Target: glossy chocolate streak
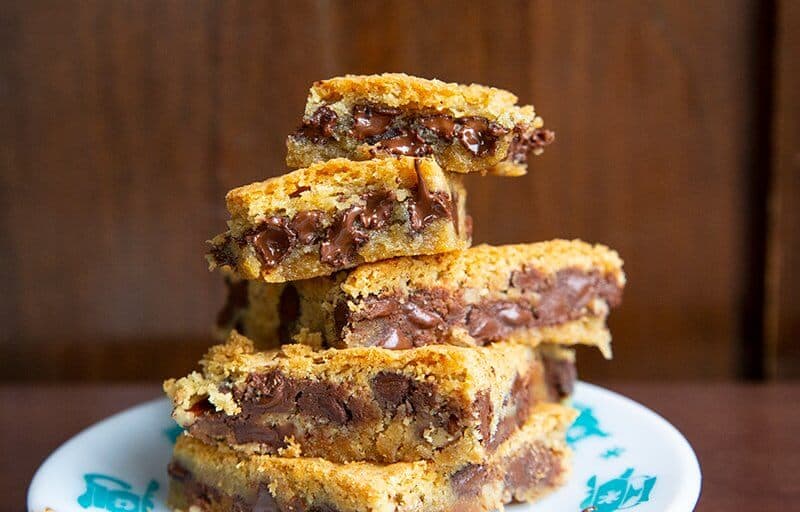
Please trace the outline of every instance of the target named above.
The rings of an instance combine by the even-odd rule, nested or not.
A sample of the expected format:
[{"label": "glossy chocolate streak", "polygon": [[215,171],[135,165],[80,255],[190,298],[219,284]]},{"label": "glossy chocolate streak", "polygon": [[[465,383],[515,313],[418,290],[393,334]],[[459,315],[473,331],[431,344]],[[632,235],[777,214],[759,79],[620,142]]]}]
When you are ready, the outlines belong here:
[{"label": "glossy chocolate streak", "polygon": [[394,349],[404,349],[444,342],[446,333],[453,327],[464,327],[480,346],[507,337],[514,329],[557,325],[576,319],[584,314],[583,310],[595,297],[604,300],[611,306],[617,305],[621,299],[621,289],[612,276],[601,276],[598,272],[569,268],[558,271],[552,278],[533,270],[523,270],[512,273],[510,285],[522,292],[522,296],[513,300],[488,300],[468,305],[461,295],[449,290],[434,288],[413,293],[408,296],[386,296],[365,299],[361,308],[354,312],[342,309],[337,323],[341,328],[339,336],[348,338],[348,343]]},{"label": "glossy chocolate streak", "polygon": [[405,216],[395,216],[395,207],[406,208],[408,221],[412,230],[418,232],[424,230],[429,224],[438,219],[456,219],[458,207],[457,198],[443,191],[431,191],[414,163],[418,182],[410,189],[411,195],[401,203],[397,199],[395,191],[375,191],[361,195],[362,204],[354,205],[337,213],[330,222],[325,222],[326,214],[318,210],[300,211],[292,217],[280,216],[269,217],[258,226],[238,237],[226,239],[222,244],[211,249],[211,255],[217,264],[235,266],[236,258],[229,246],[230,242],[240,245],[249,244],[254,248],[263,266],[267,269],[274,268],[299,245],[319,245],[320,260],[334,268],[342,268],[357,262],[358,249],[369,240],[371,231],[381,230],[388,225],[405,222]]},{"label": "glossy chocolate streak", "polygon": [[[376,150],[398,155],[422,157],[433,153],[433,144],[457,142],[473,155],[480,157],[495,154],[499,139],[509,133],[508,129],[481,116],[456,117],[446,114],[396,108],[379,105],[355,105],[352,110],[352,125],[344,132],[357,141],[376,146]],[[513,129],[514,134],[507,158],[515,163],[526,163],[528,152],[549,145],[555,139],[552,130],[532,129],[519,125]],[[337,138],[333,128],[339,119],[328,106],[321,106],[292,136],[296,138],[305,138],[315,143],[326,142]]]}]

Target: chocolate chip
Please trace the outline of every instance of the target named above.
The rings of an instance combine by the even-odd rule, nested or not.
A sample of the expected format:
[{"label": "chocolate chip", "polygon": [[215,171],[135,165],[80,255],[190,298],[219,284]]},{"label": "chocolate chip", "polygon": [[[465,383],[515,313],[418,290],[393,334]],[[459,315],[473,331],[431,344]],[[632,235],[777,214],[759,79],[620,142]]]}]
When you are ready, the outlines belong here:
[{"label": "chocolate chip", "polygon": [[568,360],[555,358],[544,354],[542,359],[544,364],[545,378],[547,385],[549,398],[554,401],[560,401],[566,398],[572,394],[574,390],[574,384],[577,378],[576,368],[574,363]]},{"label": "chocolate chip", "polygon": [[469,464],[451,475],[451,486],[456,494],[463,497],[474,497],[478,496],[483,486],[488,481],[488,469],[483,465],[473,464]]},{"label": "chocolate chip", "polygon": [[232,423],[232,429],[236,442],[240,444],[251,443],[257,443],[262,444],[274,449],[285,448],[288,444],[286,439],[293,436],[295,432],[294,426],[291,423],[275,425],[267,425],[253,422],[252,420],[242,418]]},{"label": "chocolate chip", "polygon": [[303,193],[310,190],[310,186],[298,186],[295,191],[289,194],[289,197],[293,198],[297,198],[301,196],[302,194]]},{"label": "chocolate chip", "polygon": [[233,247],[230,240],[226,240],[224,243],[212,246],[209,253],[215,264],[219,266],[226,266],[234,267],[237,263],[237,257],[233,250]]},{"label": "chocolate chip", "polygon": [[304,120],[301,126],[293,133],[293,137],[302,137],[316,143],[332,138],[334,134],[333,130],[338,119],[337,115],[333,110],[326,106],[322,106],[315,111],[310,118]]},{"label": "chocolate chip", "polygon": [[310,210],[306,211],[301,211],[295,214],[289,225],[289,229],[293,231],[298,241],[304,244],[310,245],[316,242],[321,237],[322,221],[323,213],[316,210]]},{"label": "chocolate chip", "polygon": [[397,203],[396,196],[394,191],[377,191],[366,194],[361,197],[365,200],[365,204],[359,220],[366,229],[376,230],[385,226],[391,219],[394,209],[395,204]]},{"label": "chocolate chip", "polygon": [[454,138],[456,124],[453,116],[442,114],[435,114],[419,117],[419,124],[425,128],[432,131],[437,136],[446,141],[450,141]]},{"label": "chocolate chip", "polygon": [[381,408],[385,410],[394,410],[402,403],[407,400],[412,381],[409,377],[401,374],[383,371],[372,378],[371,387],[375,398]]},{"label": "chocolate chip", "polygon": [[416,326],[423,329],[429,329],[443,323],[443,319],[434,312],[423,309],[413,303],[409,303],[405,305],[405,310],[408,320]]},{"label": "chocolate chip", "polygon": [[284,374],[278,371],[272,371],[268,373],[253,373],[247,377],[243,391],[235,391],[235,398],[257,408],[263,412],[291,412],[294,407],[293,402],[297,393],[292,382],[288,380]]},{"label": "chocolate chip", "polygon": [[344,394],[341,388],[332,386],[322,383],[316,383],[310,382],[304,386],[297,400],[297,406],[300,413],[305,414],[319,418],[323,418],[337,424],[345,424],[348,420],[348,414],[344,404]]},{"label": "chocolate chip", "polygon": [[363,140],[383,134],[395,118],[400,112],[399,110],[386,107],[367,105],[357,105],[352,109],[353,125],[351,132],[356,140]]},{"label": "chocolate chip", "polygon": [[459,140],[463,147],[476,156],[483,156],[495,151],[499,137],[507,133],[509,131],[497,123],[489,122],[486,118],[472,116],[458,119],[456,126],[455,132]]},{"label": "chocolate chip", "polygon": [[276,500],[272,495],[267,484],[265,483],[260,483],[258,489],[255,502],[252,504],[251,512],[282,512],[281,508]]},{"label": "chocolate chip", "polygon": [[204,397],[198,401],[193,404],[188,410],[191,413],[197,416],[199,416],[216,411],[216,407],[211,403],[208,397]]},{"label": "chocolate chip", "polygon": [[400,131],[393,137],[381,140],[378,144],[377,149],[388,153],[396,155],[420,157],[425,156],[431,153],[432,149],[415,131]]},{"label": "chocolate chip", "polygon": [[548,448],[538,443],[534,443],[507,464],[504,479],[506,486],[512,489],[525,489],[538,486],[545,486],[554,482],[561,469],[558,461]]},{"label": "chocolate chip", "polygon": [[507,159],[515,163],[522,164],[526,163],[529,153],[534,150],[542,148],[552,143],[555,139],[555,135],[552,131],[540,128],[531,130],[518,126],[514,128],[514,136],[509,146]]},{"label": "chocolate chip", "polygon": [[342,300],[337,302],[334,308],[334,326],[337,334],[341,338],[343,329],[347,324],[349,319],[350,313],[348,306],[346,301]]},{"label": "chocolate chip", "polygon": [[267,219],[255,230],[255,232],[246,236],[247,241],[255,248],[264,267],[273,268],[280,263],[290,250],[296,239],[295,235],[287,226],[286,218],[275,216]]},{"label": "chocolate chip", "polygon": [[172,460],[168,465],[167,470],[169,476],[173,479],[179,481],[183,481],[191,477],[191,473],[186,468],[176,461]]},{"label": "chocolate chip", "polygon": [[326,236],[326,240],[321,243],[320,254],[321,261],[336,268],[341,268],[355,262],[357,258],[357,249],[368,240],[368,236],[358,221],[364,209],[359,206],[353,206],[342,212],[330,227]]},{"label": "chocolate chip", "polygon": [[427,225],[437,219],[442,218],[450,218],[452,214],[451,209],[451,201],[447,194],[441,191],[431,191],[421,174],[420,165],[419,160],[414,161],[417,183],[413,190],[414,194],[413,199],[408,202],[408,206],[409,216],[412,228],[416,231],[420,231]]}]

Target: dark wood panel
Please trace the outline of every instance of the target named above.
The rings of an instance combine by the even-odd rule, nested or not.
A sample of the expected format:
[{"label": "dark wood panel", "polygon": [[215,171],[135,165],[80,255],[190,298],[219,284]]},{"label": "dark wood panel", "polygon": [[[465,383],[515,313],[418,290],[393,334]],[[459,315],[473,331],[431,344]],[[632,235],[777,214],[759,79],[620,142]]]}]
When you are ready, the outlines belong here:
[{"label": "dark wood panel", "polygon": [[800,206],[800,71],[797,66],[800,49],[800,3],[789,1],[779,1],[776,43],[776,71],[773,134],[773,178],[770,193],[770,237],[767,291],[766,337],[768,349],[769,372],[773,377],[792,378],[800,377]]},{"label": "dark wood panel", "polygon": [[396,70],[457,81],[489,83],[517,91],[524,102],[534,102],[559,139],[523,179],[470,179],[476,241],[502,243],[564,237],[606,242],[622,253],[631,279],[624,306],[612,320],[617,360],[608,364],[584,350],[583,375],[724,377],[736,374],[742,338],[741,303],[746,293],[748,184],[760,80],[752,54],[759,31],[758,2],[724,2],[703,1],[689,9],[671,2],[500,2],[489,11],[484,2],[425,2],[411,8],[407,2],[74,2],[70,8],[39,1],[7,3],[1,15],[2,173],[0,251],[3,284],[0,358],[11,363],[3,378],[102,378],[146,376],[151,371],[183,371],[168,355],[193,352],[208,340],[208,326],[222,297],[218,277],[205,272],[203,241],[224,228],[223,194],[228,188],[283,172],[283,138],[299,119],[308,85],[315,79],[338,74]]}]

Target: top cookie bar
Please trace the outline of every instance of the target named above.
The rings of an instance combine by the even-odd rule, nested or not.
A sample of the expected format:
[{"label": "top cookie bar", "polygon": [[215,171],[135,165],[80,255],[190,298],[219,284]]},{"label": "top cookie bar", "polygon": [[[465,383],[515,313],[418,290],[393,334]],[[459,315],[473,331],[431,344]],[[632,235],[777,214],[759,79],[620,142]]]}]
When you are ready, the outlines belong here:
[{"label": "top cookie bar", "polygon": [[292,167],[302,167],[332,158],[343,157],[360,160],[397,155],[414,156],[433,156],[446,171],[462,173],[475,172],[517,177],[526,173],[529,153],[539,154],[545,146],[554,140],[554,133],[544,129],[541,117],[537,116],[532,105],[518,106],[516,96],[508,91],[480,85],[463,85],[419,78],[396,73],[364,76],[349,75],[316,82],[311,88],[300,127],[287,138],[287,164]]},{"label": "top cookie bar", "polygon": [[397,158],[355,162],[344,159],[335,159],[271,179],[232,190],[226,196],[227,207],[231,215],[228,231],[214,238],[208,258],[212,267],[229,267],[235,275],[247,279],[261,279],[267,282],[282,282],[327,275],[363,263],[404,255],[432,254],[468,248],[470,243],[470,222],[465,209],[466,194],[459,175],[444,172],[432,159]]}]

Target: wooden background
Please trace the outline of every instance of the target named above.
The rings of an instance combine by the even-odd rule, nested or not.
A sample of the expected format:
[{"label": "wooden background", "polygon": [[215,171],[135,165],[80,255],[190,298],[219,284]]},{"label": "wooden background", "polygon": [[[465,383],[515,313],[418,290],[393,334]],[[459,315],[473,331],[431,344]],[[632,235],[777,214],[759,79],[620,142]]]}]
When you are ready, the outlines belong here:
[{"label": "wooden background", "polygon": [[559,138],[522,179],[470,179],[476,240],[500,243],[571,237],[605,242],[622,253],[630,279],[623,306],[612,319],[616,360],[606,363],[590,350],[580,351],[582,375],[591,378],[766,378],[800,376],[800,93],[800,7],[793,1],[425,2],[22,1],[4,2],[0,15],[0,379],[158,379],[187,371],[208,344],[211,320],[223,299],[219,277],[206,271],[203,242],[224,228],[223,195],[228,188],[284,172],[284,137],[298,122],[311,81],[339,74],[400,71],[453,81],[486,83],[510,89],[535,106]]}]

